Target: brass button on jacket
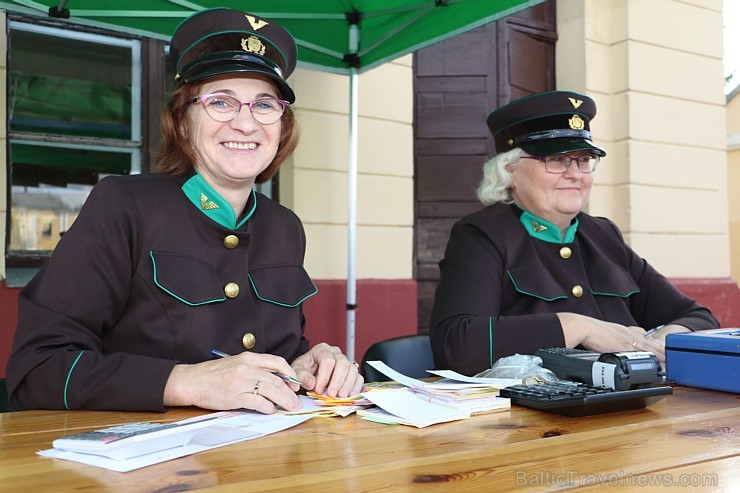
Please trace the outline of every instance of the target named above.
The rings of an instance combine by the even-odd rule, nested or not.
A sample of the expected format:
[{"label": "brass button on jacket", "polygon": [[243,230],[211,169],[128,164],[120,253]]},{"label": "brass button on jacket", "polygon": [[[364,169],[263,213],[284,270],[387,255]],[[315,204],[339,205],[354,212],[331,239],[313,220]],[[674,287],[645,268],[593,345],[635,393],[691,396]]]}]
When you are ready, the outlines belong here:
[{"label": "brass button on jacket", "polygon": [[572,288],[571,292],[574,297],[578,298],[582,297],[583,293],[583,289],[580,285],[576,285]]},{"label": "brass button on jacket", "polygon": [[232,299],[238,296],[239,292],[239,288],[238,284],[231,282],[227,284],[226,284],[224,288],[224,293],[228,298],[232,298]]},{"label": "brass button on jacket", "polygon": [[243,336],[242,340],[242,344],[245,349],[249,350],[253,348],[255,346],[256,342],[256,337],[251,333],[247,333]]},{"label": "brass button on jacket", "polygon": [[566,259],[570,258],[572,253],[571,249],[568,247],[562,247],[559,252],[561,258]]},{"label": "brass button on jacket", "polygon": [[237,247],[239,243],[239,240],[237,236],[233,235],[229,235],[225,237],[223,242],[225,247],[229,249],[232,249]]}]

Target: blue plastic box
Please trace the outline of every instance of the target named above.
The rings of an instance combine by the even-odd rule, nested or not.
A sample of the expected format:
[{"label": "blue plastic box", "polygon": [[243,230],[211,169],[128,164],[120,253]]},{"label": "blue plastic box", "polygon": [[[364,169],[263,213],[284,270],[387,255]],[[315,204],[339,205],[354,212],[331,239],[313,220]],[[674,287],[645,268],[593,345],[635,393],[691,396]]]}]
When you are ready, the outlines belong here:
[{"label": "blue plastic box", "polygon": [[740,393],[740,328],[727,328],[695,332],[668,334],[666,338],[666,357],[667,379],[673,380],[679,385],[709,389],[736,393]]}]

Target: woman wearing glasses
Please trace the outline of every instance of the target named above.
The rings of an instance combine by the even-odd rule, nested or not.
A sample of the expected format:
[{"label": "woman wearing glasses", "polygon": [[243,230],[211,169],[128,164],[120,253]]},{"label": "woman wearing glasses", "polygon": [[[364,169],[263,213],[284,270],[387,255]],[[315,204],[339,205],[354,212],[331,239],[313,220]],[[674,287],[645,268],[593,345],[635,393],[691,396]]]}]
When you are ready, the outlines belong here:
[{"label": "woman wearing glasses", "polygon": [[670,283],[625,243],[619,230],[609,219],[587,215],[583,210],[587,204],[597,166],[605,151],[592,143],[589,124],[597,112],[592,99],[572,92],[554,91],[524,97],[490,113],[487,123],[494,139],[496,155],[486,163],[478,197],[487,207],[455,223],[440,268],[441,277],[436,293],[431,322],[431,337],[436,365],[471,375],[490,367],[497,359],[517,353],[532,354],[539,348],[578,347],[600,352],[635,350],[652,351],[663,361],[667,333],[718,328],[718,324],[710,312],[676,290]]},{"label": "woman wearing glasses", "polygon": [[305,241],[303,226],[294,213],[254,190],[254,184],[269,180],[297,145],[298,131],[290,105],[296,98],[285,80],[297,65],[294,39],[279,24],[230,8],[201,11],[183,22],[173,36],[170,53],[176,67],[178,87],[163,115],[163,147],[158,160],[161,173],[106,178],[96,186],[75,223],[58,246],[47,266],[21,293],[18,329],[7,371],[12,403],[16,409],[47,408],[163,411],[172,406],[195,406],[218,410],[248,408],[271,414],[278,406],[292,411],[301,407],[296,394],[300,387],[333,396],[346,396],[360,392],[363,382],[355,363],[348,360],[339,349],[322,343],[311,348],[303,333],[302,302],[317,292],[303,265]]}]

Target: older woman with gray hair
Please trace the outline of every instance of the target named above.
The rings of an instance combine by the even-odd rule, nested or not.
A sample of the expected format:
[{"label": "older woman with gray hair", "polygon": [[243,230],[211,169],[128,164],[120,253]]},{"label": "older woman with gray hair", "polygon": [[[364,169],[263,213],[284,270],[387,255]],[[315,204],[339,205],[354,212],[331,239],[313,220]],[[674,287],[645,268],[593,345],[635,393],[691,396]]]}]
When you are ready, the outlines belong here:
[{"label": "older woman with gray hair", "polygon": [[452,229],[440,270],[430,328],[436,366],[471,375],[490,367],[499,358],[517,353],[533,354],[537,349],[555,347],[580,348],[602,353],[631,350],[651,351],[664,361],[665,337],[668,333],[718,328],[718,323],[708,310],[685,296],[626,244],[617,226],[610,220],[583,212],[589,198],[596,168],[605,151],[592,142],[589,126],[597,111],[594,101],[584,95],[562,91],[552,91],[524,97],[492,112],[487,121],[495,142],[496,155],[484,165],[484,176],[477,193],[485,208],[458,221]]}]

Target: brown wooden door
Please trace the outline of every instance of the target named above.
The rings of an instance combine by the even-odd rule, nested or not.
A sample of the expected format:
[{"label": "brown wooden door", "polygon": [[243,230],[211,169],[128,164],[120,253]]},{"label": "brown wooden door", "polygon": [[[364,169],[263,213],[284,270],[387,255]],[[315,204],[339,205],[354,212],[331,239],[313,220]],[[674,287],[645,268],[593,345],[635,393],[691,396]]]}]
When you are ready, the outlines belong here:
[{"label": "brown wooden door", "polygon": [[482,164],[492,153],[492,141],[485,122],[488,112],[521,96],[555,88],[555,1],[549,1],[514,15],[418,51],[414,54],[415,212],[415,276],[419,289],[418,309],[419,333],[427,333],[434,293],[439,276],[438,262],[442,258],[452,224],[461,217],[482,207],[474,194],[482,175]]}]

